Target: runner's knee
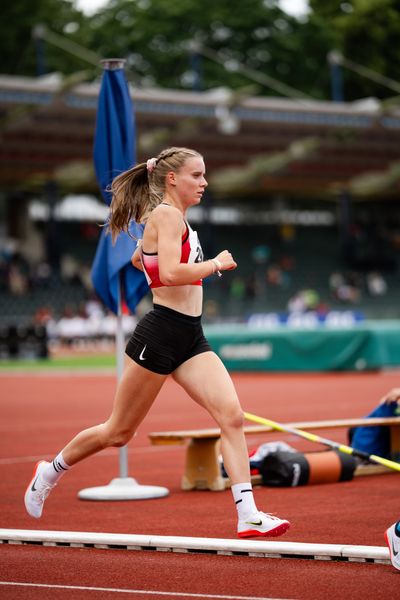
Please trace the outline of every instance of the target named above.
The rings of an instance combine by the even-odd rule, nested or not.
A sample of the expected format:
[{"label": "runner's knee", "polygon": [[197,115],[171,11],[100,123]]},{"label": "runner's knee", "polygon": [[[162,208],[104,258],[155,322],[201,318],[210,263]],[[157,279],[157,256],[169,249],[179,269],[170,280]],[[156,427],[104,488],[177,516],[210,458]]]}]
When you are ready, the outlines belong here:
[{"label": "runner's knee", "polygon": [[227,428],[232,429],[241,429],[244,424],[244,417],[242,409],[239,407],[235,407],[228,410],[221,416],[220,425],[223,430]]},{"label": "runner's knee", "polygon": [[104,447],[121,447],[126,445],[130,440],[133,436],[135,432],[123,427],[114,427],[106,423],[103,426],[103,435]]}]

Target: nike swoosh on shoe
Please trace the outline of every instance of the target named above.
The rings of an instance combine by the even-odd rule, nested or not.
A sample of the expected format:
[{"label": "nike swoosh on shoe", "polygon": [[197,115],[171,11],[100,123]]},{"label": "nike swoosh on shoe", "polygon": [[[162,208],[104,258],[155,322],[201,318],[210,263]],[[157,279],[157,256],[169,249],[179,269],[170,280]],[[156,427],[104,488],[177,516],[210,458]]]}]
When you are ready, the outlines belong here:
[{"label": "nike swoosh on shoe", "polygon": [[262,525],[262,521],[261,518],[258,522],[252,521],[246,521],[245,523],[249,525],[260,526]]}]

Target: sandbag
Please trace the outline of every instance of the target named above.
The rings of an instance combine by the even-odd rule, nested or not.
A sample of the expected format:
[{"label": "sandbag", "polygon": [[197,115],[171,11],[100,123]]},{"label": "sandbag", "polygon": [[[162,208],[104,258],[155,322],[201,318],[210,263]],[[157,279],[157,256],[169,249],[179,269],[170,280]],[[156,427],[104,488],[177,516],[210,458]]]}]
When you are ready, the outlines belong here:
[{"label": "sandbag", "polygon": [[357,465],[356,459],[352,456],[333,450],[305,453],[297,452],[279,452],[269,453],[262,462],[260,469],[263,485],[273,487],[293,487],[311,484],[331,483],[342,481],[348,481],[352,479]]}]

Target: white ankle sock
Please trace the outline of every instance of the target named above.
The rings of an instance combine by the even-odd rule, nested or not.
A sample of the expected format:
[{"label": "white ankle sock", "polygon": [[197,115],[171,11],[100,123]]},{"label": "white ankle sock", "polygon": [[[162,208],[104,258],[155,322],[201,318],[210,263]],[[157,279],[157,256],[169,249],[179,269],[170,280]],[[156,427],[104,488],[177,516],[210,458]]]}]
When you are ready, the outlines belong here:
[{"label": "white ankle sock", "polygon": [[239,483],[231,486],[231,489],[238,513],[239,519],[245,519],[250,515],[258,511],[254,499],[252,487],[252,483]]},{"label": "white ankle sock", "polygon": [[42,474],[43,479],[50,484],[54,485],[69,469],[70,467],[65,461],[62,455],[62,451],[54,458],[55,459],[51,462],[43,469]]}]

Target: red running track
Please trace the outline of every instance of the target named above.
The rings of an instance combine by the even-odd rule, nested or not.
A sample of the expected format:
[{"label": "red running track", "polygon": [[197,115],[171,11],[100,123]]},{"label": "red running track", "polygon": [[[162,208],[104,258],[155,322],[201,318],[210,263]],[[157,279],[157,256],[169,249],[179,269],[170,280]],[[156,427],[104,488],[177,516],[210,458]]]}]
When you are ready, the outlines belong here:
[{"label": "red running track", "polygon": [[[147,436],[150,431],[213,426],[211,419],[172,382],[168,381],[129,449],[131,475],[143,484],[163,485],[170,489],[170,497],[156,500],[107,503],[81,502],[76,497],[81,488],[105,484],[118,475],[118,450],[110,449],[74,467],[47,501],[44,516],[37,522],[24,513],[23,494],[35,462],[41,457],[52,457],[80,429],[102,421],[108,416],[115,387],[115,376],[69,374],[58,376],[1,375],[0,379],[2,420],[0,424],[1,528],[113,532],[204,537],[235,538],[235,513],[230,492],[182,492],[179,485],[184,463],[184,447],[151,447]],[[114,598],[130,596],[134,598],[166,598],[217,597],[286,598],[304,600],[389,598],[399,583],[398,572],[387,565],[203,555],[178,555],[170,553],[2,545],[1,549],[0,582],[39,584],[46,587],[0,585],[0,598],[40,598]],[[282,539],[287,541],[384,546],[383,530],[398,517],[398,473],[356,478],[350,482],[287,489],[261,488],[255,490],[259,508],[288,517],[293,527]],[[245,410],[279,421],[314,420],[365,416],[388,389],[399,385],[399,373],[378,374],[328,374],[308,375],[234,374],[234,380]],[[311,450],[311,444],[288,435],[275,434],[249,437],[249,446],[280,438],[301,450]],[[329,431],[329,437],[345,442],[345,431]]]}]

